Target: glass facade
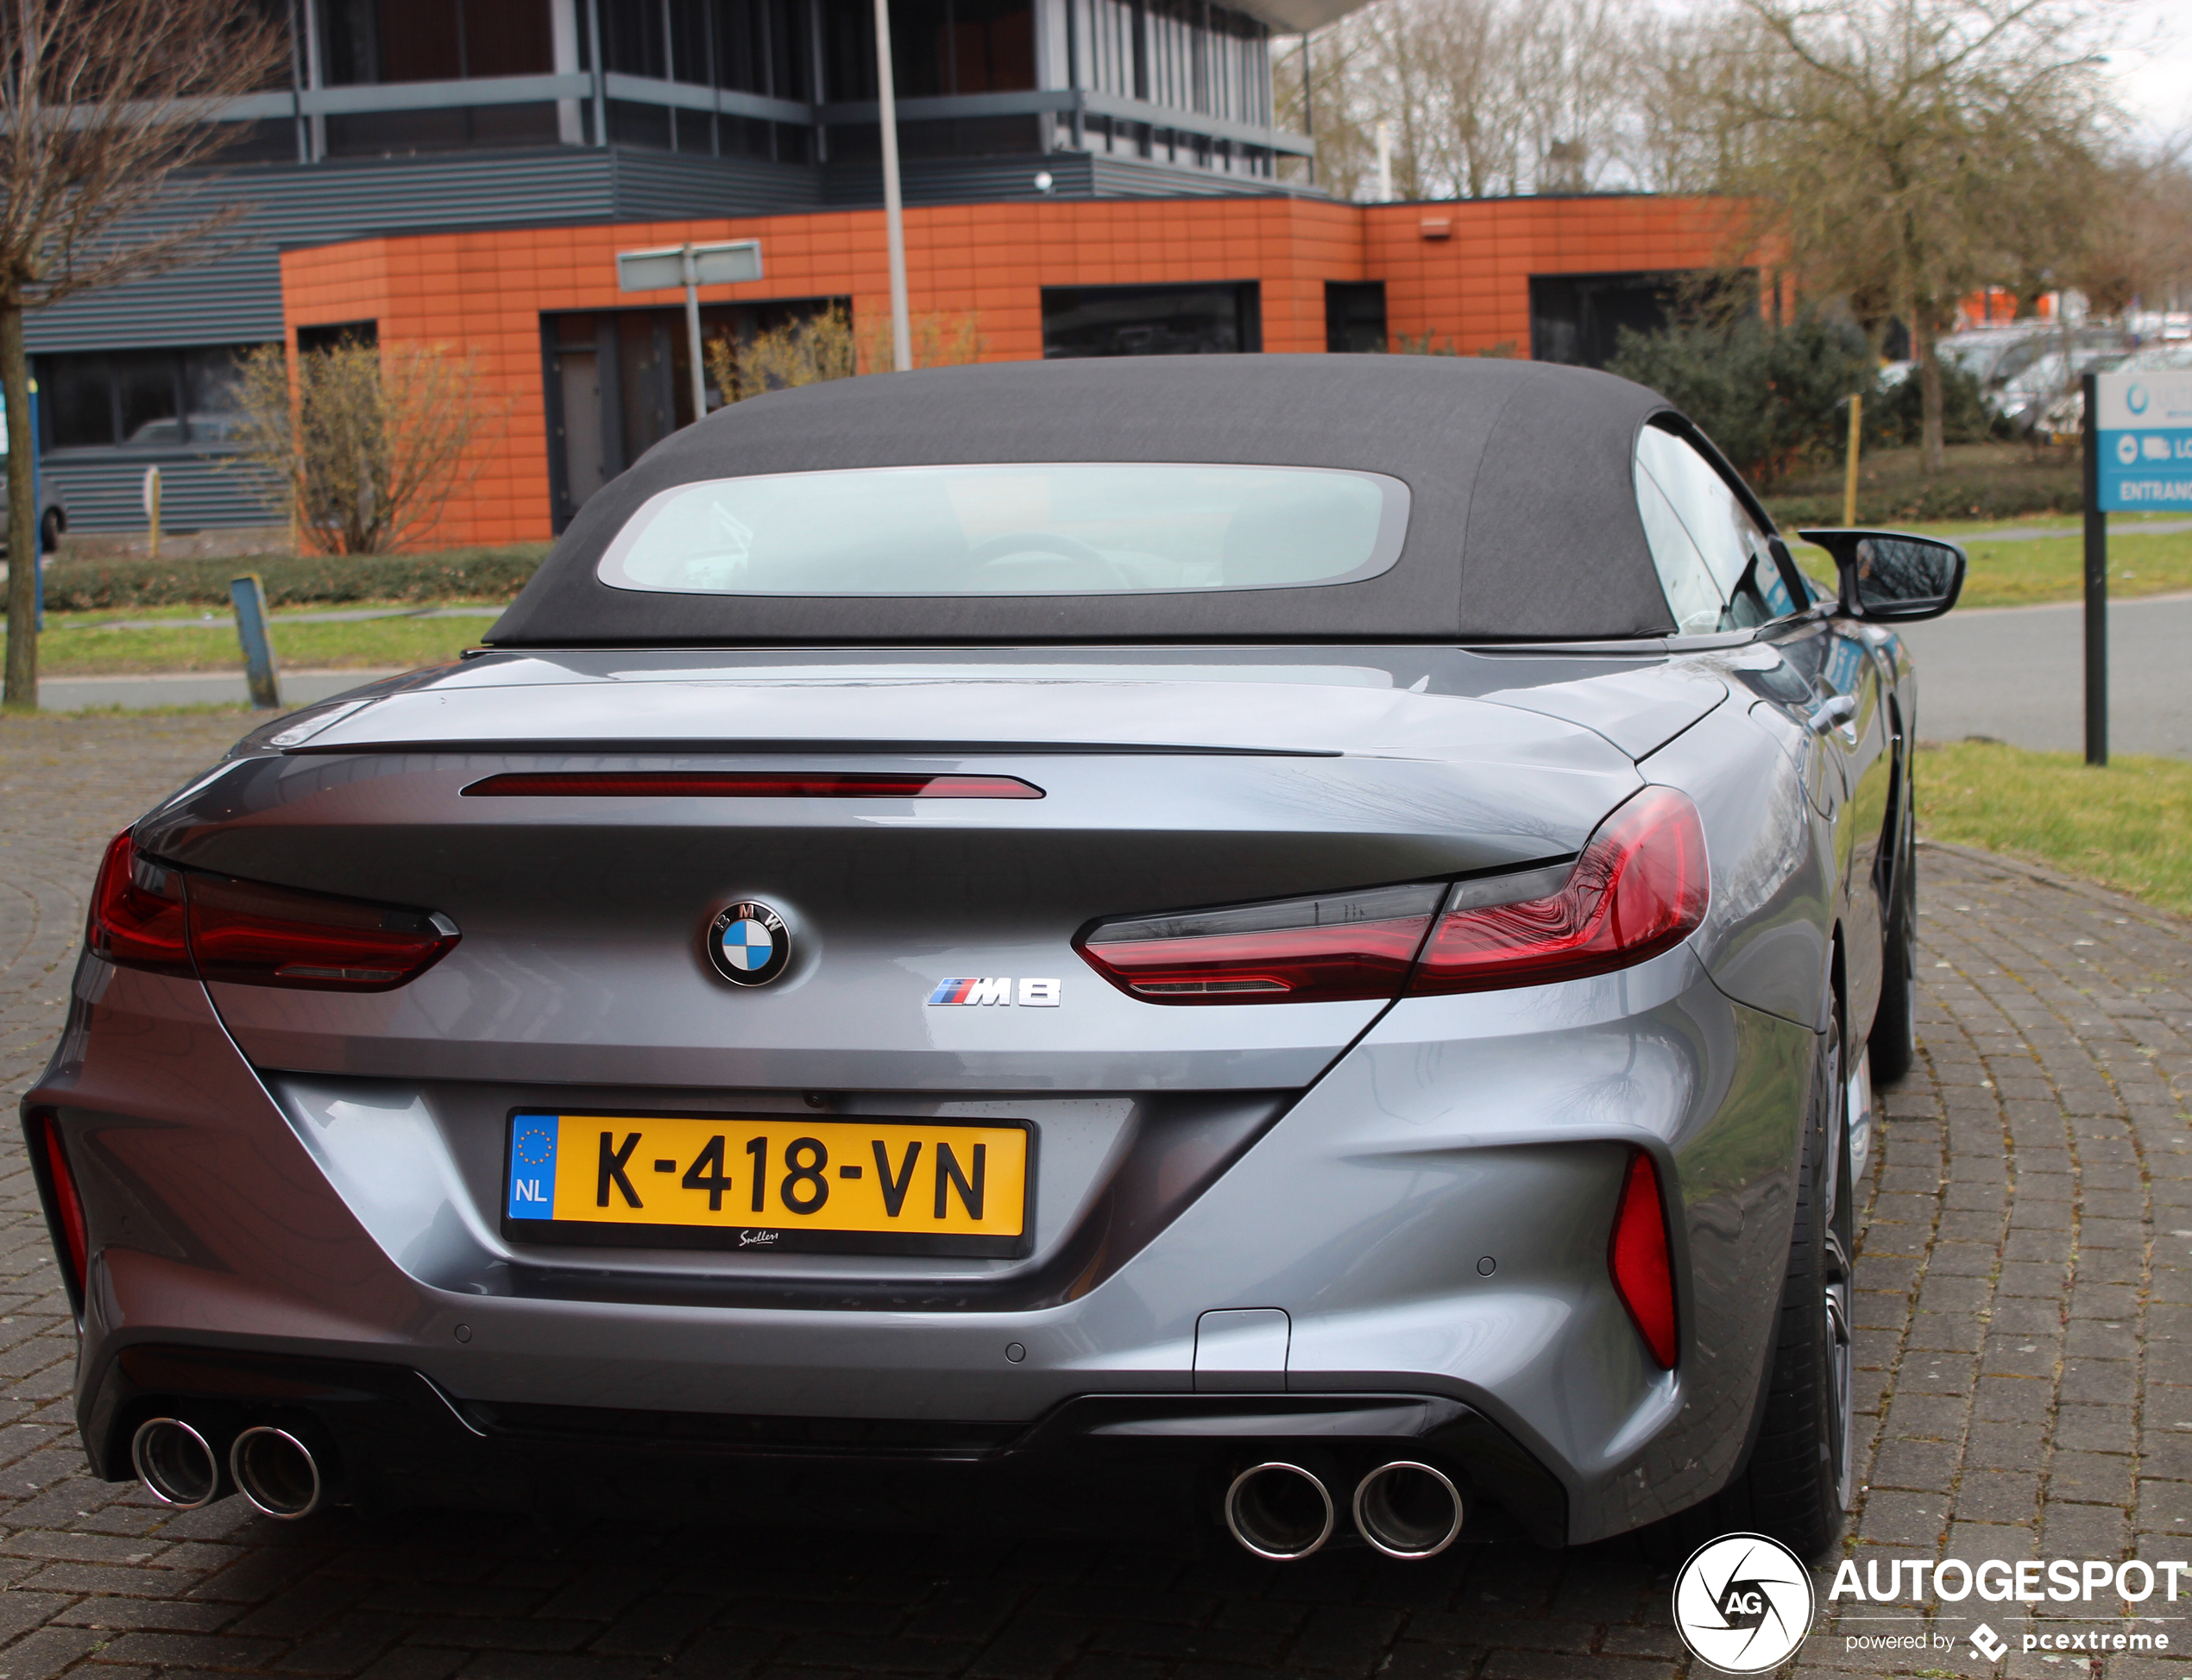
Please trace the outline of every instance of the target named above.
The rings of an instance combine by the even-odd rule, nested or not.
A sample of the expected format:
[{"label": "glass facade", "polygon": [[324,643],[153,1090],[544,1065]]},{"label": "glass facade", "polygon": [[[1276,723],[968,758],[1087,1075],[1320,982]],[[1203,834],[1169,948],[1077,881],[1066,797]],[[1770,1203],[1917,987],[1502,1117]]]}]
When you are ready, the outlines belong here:
[{"label": "glass facade", "polygon": [[40,406],[45,448],[60,450],[123,446],[169,448],[182,444],[220,444],[231,436],[236,414],[240,377],[237,358],[250,344],[41,356],[36,360],[36,376],[45,399]]},{"label": "glass facade", "polygon": [[329,85],[377,85],[548,73],[554,69],[551,0],[318,0],[318,40],[323,81]]},{"label": "glass facade", "polygon": [[[873,13],[866,0],[298,0],[297,116],[255,119],[230,156],[237,162],[426,154],[484,148],[610,144],[797,164],[872,161],[880,151],[874,123],[827,123],[825,107],[876,98]],[[1267,27],[1244,13],[1200,0],[898,0],[892,9],[892,56],[904,154],[913,160],[1088,150],[1267,179],[1276,173],[1272,146],[1239,130],[1269,130],[1274,122]],[[1083,98],[1030,101],[1021,111],[921,110],[923,102],[1045,91]],[[450,95],[425,103],[312,98],[312,94],[431,85]],[[750,95],[799,109],[759,111],[723,95]]]}]

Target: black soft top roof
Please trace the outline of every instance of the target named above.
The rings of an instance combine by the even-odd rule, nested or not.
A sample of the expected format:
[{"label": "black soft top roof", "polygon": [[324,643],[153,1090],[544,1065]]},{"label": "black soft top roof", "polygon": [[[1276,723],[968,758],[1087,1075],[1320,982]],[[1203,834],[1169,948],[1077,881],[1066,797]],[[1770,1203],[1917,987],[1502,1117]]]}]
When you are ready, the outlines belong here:
[{"label": "black soft top roof", "polygon": [[[1651,390],[1603,373],[1530,362],[1414,356],[1248,355],[1008,362],[848,379],[741,401],[665,440],[588,501],[528,586],[485,638],[504,646],[1275,639],[1471,640],[1597,639],[1669,633],[1675,628],[1653,566],[1634,491],[1633,448],[1639,428],[1668,406]],[[1369,469],[1401,478],[1412,493],[1409,525],[1399,562],[1381,576],[1331,586],[1172,594],[976,597],[801,598],[634,592],[602,584],[595,571],[603,551],[632,513],[656,493],[688,482],[740,475],[872,466],[1065,461],[1244,463]]]}]

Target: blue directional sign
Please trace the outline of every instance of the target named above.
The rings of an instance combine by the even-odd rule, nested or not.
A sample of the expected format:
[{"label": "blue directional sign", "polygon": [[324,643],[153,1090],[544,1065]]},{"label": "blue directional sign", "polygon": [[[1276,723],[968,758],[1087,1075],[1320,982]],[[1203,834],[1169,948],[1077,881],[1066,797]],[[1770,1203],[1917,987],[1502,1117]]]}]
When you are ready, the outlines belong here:
[{"label": "blue directional sign", "polygon": [[2096,375],[2099,461],[2100,507],[2104,511],[2192,510],[2192,370],[2146,373],[2106,373]]}]

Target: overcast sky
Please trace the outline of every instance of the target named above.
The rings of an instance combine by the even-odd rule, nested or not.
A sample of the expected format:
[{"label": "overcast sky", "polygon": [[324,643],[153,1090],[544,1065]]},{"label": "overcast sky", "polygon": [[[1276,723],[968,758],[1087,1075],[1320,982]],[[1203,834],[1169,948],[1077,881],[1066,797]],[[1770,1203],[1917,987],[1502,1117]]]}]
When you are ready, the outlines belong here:
[{"label": "overcast sky", "polygon": [[2123,47],[2112,55],[2112,67],[2119,77],[2126,101],[2151,138],[2192,134],[2192,0],[2130,0],[2124,11]]}]

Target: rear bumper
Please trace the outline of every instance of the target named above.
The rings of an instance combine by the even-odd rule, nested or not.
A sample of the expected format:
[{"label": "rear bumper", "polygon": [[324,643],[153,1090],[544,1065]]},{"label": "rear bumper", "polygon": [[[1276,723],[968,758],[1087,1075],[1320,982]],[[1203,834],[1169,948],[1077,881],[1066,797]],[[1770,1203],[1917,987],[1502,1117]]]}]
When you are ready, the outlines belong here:
[{"label": "rear bumper", "polygon": [[[495,1237],[491,1212],[447,1126],[416,1094],[357,1103],[327,1125],[285,1109],[222,1030],[200,986],[87,964],[60,1053],[25,1105],[59,1116],[93,1231],[77,1400],[86,1444],[101,1475],[125,1476],[131,1406],[164,1396],[233,1406],[205,1382],[131,1374],[125,1362],[150,1348],[308,1373],[293,1400],[356,1466],[360,1482],[425,1498],[528,1503],[595,1454],[606,1486],[633,1479],[618,1463],[815,1462],[769,1434],[793,1419],[813,1437],[969,1431],[979,1450],[882,1457],[917,1468],[1040,1465],[1052,1441],[1212,1463],[1252,1440],[1339,1451],[1307,1434],[1079,1424],[1082,1407],[1149,1405],[1157,1420],[1311,1415],[1380,1410],[1392,1395],[1491,1431],[1508,1448],[1454,1447],[1449,1462],[1542,1538],[1579,1543],[1635,1527],[1716,1493],[1741,1461],[1786,1255],[1798,1121],[1813,1035],[1725,998],[1685,947],[1623,972],[1559,985],[1401,1004],[1154,1233],[1115,1268],[1037,1302],[998,1302],[932,1279],[892,1299],[832,1289],[828,1273],[746,1272],[734,1295],[642,1254],[605,1255],[590,1280],[532,1273]],[[1627,1161],[1650,1152],[1668,1192],[1682,1350],[1673,1373],[1654,1367],[1608,1282],[1605,1243]],[[1197,1367],[1201,1315],[1241,1308],[1288,1315],[1283,1356],[1253,1372]],[[1351,1423],[1353,1455],[1428,1439],[1442,1425]],[[346,1155],[328,1134],[361,1126],[370,1148]],[[343,1418],[380,1419],[350,1446]],[[1512,1451],[1514,1488],[1490,1480]]]},{"label": "rear bumper", "polygon": [[236,1434],[258,1424],[283,1428],[312,1447],[335,1498],[376,1507],[419,1502],[494,1508],[720,1515],[770,1493],[811,1497],[815,1480],[986,1481],[1003,1486],[1088,1482],[1117,1497],[1113,1517],[1149,1519],[1151,1505],[1186,1503],[1185,1515],[1214,1516],[1216,1489],[1248,1465],[1279,1457],[1315,1469],[1340,1499],[1367,1472],[1397,1457],[1435,1463],[1458,1484],[1465,1502],[1464,1538],[1483,1541],[1523,1532],[1543,1545],[1559,1545],[1568,1528],[1561,1483],[1481,1413],[1446,1398],[1406,1394],[1089,1394],[1061,1404],[1031,1424],[768,1417],[464,1401],[414,1369],[394,1364],[151,1343],[123,1349],[87,1377],[82,1393],[85,1440],[97,1469],[110,1480],[130,1476],[129,1439],[148,1418],[178,1417],[199,1431],[223,1461]]}]

